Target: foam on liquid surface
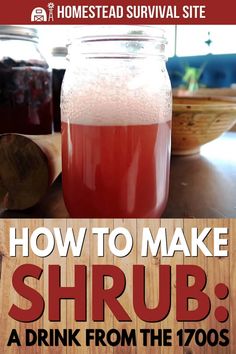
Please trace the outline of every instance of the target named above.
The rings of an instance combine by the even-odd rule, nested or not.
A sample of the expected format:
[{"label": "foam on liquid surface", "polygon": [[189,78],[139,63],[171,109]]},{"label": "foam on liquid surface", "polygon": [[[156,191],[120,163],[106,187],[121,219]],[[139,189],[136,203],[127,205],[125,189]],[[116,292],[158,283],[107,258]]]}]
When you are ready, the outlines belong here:
[{"label": "foam on liquid surface", "polygon": [[171,118],[172,107],[171,102],[171,91],[170,82],[164,64],[155,59],[146,59],[140,58],[130,59],[118,58],[114,59],[108,58],[85,58],[77,56],[77,61],[72,62],[68,71],[66,72],[62,89],[62,121],[75,124],[92,125],[142,125],[162,123],[169,121]]}]

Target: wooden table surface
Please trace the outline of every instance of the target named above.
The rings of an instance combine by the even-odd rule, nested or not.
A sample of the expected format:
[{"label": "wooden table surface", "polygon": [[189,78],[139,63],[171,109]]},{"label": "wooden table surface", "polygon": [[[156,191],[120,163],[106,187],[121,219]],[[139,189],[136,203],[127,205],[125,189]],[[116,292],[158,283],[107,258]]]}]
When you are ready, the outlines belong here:
[{"label": "wooden table surface", "polygon": [[[170,182],[170,190],[168,204],[162,218],[236,218],[236,132],[229,132],[214,141],[202,147],[200,155],[196,155],[184,157],[176,156],[172,156]],[[59,177],[50,188],[44,199],[36,206],[26,211],[21,212],[7,211],[1,213],[1,217],[8,218],[65,218],[69,216],[64,204],[61,185],[61,177]]]}]

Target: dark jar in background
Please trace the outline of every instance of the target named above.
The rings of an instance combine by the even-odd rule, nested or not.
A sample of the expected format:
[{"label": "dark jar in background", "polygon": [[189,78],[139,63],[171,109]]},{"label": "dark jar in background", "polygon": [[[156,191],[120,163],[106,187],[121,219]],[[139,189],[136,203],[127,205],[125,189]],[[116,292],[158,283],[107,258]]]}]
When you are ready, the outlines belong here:
[{"label": "dark jar in background", "polygon": [[53,119],[54,131],[56,132],[60,132],[61,130],[61,124],[60,103],[61,87],[66,67],[66,58],[68,51],[66,47],[54,47],[52,50],[52,57],[51,61],[52,73],[52,77],[53,99]]},{"label": "dark jar in background", "polygon": [[34,135],[48,134],[52,133],[52,83],[51,72],[46,61],[41,54],[38,48],[38,37],[36,28],[18,26],[0,26],[0,134],[5,133],[36,134]]}]

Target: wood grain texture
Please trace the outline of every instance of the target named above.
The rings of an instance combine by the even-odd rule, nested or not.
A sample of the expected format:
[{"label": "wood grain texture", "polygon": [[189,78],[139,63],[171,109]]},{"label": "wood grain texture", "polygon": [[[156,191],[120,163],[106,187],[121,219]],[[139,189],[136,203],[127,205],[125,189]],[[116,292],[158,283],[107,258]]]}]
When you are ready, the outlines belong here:
[{"label": "wood grain texture", "polygon": [[[67,286],[67,275],[66,271],[67,263],[67,258],[59,256],[57,248],[55,247],[54,251],[47,257],[43,259],[44,264],[44,270],[43,274],[44,280],[44,285],[43,294],[45,301],[45,309],[43,319],[43,327],[47,330],[53,329],[53,330],[57,329],[61,330],[67,326],[67,303],[64,301],[62,301],[61,312],[61,322],[53,322],[49,321],[48,317],[48,313],[49,309],[48,308],[49,288],[48,283],[49,285],[49,278],[48,265],[60,265],[61,269],[61,286]],[[66,220],[61,219],[56,221],[52,219],[44,219],[44,226],[51,230],[55,227],[60,227],[63,235],[65,234],[66,228]],[[54,347],[55,354],[62,354],[66,353],[66,348],[62,347],[63,346]],[[50,347],[43,347],[44,352],[48,354],[52,352]]]},{"label": "wood grain texture", "polygon": [[[38,328],[44,328],[44,322],[43,324],[44,317],[40,317],[38,320],[32,323],[21,323],[19,330],[19,336],[24,339],[26,329],[32,329],[36,332]],[[28,278],[26,281],[29,286],[35,288],[39,293],[43,293],[44,285],[44,279],[42,276],[39,281],[33,278]],[[31,347],[27,347],[24,342],[20,350],[27,353],[40,354],[46,352],[43,347],[38,346],[37,344]],[[23,263],[31,263],[43,268],[43,259],[38,257],[30,251],[30,257]],[[32,221],[29,228],[29,232],[32,233],[35,228],[43,226],[43,220],[37,219]],[[21,297],[19,299],[19,306],[22,308],[28,308],[29,304],[27,300]],[[27,221],[19,220],[17,229],[20,231],[20,227],[28,227]],[[41,235],[38,243],[39,247],[43,247],[44,241]],[[18,249],[17,257],[20,261],[20,257],[18,257],[20,249]],[[20,238],[20,232],[18,236]]]},{"label": "wood grain texture", "polygon": [[[91,290],[91,283],[90,260],[90,236],[89,231],[85,237],[84,245],[85,245],[84,251],[81,253],[81,257],[73,257],[70,250],[67,259],[66,264],[67,286],[74,286],[75,282],[74,275],[74,269],[75,265],[87,265],[87,293],[89,297]],[[66,327],[75,330],[80,328],[80,333],[85,333],[86,328],[90,328],[91,320],[91,316],[90,303],[87,299],[87,321],[79,323],[75,321],[74,308],[74,301],[67,301],[66,305],[67,317],[67,323]],[[89,220],[81,219],[80,220],[68,219],[67,222],[67,228],[72,227],[76,235],[77,235],[79,228],[85,227],[88,230],[90,230],[90,224]],[[79,336],[81,345],[84,354],[90,354],[90,348],[86,347],[85,338],[84,336]],[[77,353],[80,348],[74,347],[70,348],[67,348],[67,353]]]},{"label": "wood grain texture", "polygon": [[[137,237],[136,241],[137,245],[137,254],[136,258],[137,260],[137,264],[141,264],[145,266],[145,298],[146,304],[148,308],[153,308],[157,306],[159,301],[159,296],[158,292],[159,284],[159,276],[158,267],[161,261],[159,256],[153,257],[150,256],[146,257],[141,257],[142,237],[142,231],[144,227],[148,227],[151,231],[154,238],[156,233],[157,228],[160,227],[160,220],[137,220]],[[137,318],[137,332],[140,333],[140,330],[150,330],[155,329],[157,330],[162,327],[160,323],[149,323]],[[146,351],[148,347],[144,347],[143,342],[143,338],[139,334],[138,341],[138,352]],[[148,350],[150,354],[154,354],[157,350],[156,347],[149,347]]]},{"label": "wood grain texture", "polygon": [[[58,353],[109,354],[134,354],[151,353],[172,354],[216,354],[236,354],[236,268],[235,264],[236,254],[236,219],[154,219],[100,220],[52,219],[18,220],[0,220],[0,353],[40,353]],[[200,231],[205,227],[229,227],[228,243],[229,257],[205,257],[200,251],[197,257],[184,257],[181,252],[176,252],[174,257],[152,257],[149,252],[148,257],[141,257],[142,233],[144,227],[149,227],[154,238],[159,227],[166,227],[169,243],[176,227],[183,228],[188,244],[191,244],[191,227],[198,227]],[[70,250],[67,257],[59,257],[56,246],[51,256],[44,258],[39,258],[31,252],[29,257],[23,257],[18,246],[17,257],[9,257],[9,227],[16,227],[18,237],[20,237],[22,227],[28,227],[30,232],[41,225],[51,230],[55,227],[60,227],[64,236],[67,228],[72,227],[76,236],[80,227],[88,228],[80,257],[73,257]],[[207,275],[207,285],[205,290],[211,299],[211,311],[208,317],[200,322],[176,322],[176,265],[182,264],[198,265],[204,269]],[[106,264],[118,266],[126,275],[126,288],[124,292],[118,299],[122,305],[132,318],[132,322],[119,322],[113,315],[109,308],[105,305],[105,322],[93,322],[92,317],[92,267],[96,264]],[[51,263],[61,265],[61,286],[74,286],[74,265],[87,265],[87,322],[76,322],[74,316],[74,300],[62,300],[61,321],[57,322],[48,321],[48,267]],[[172,269],[171,298],[171,309],[169,314],[163,321],[155,323],[148,323],[139,319],[136,315],[133,306],[133,296],[135,296],[135,290],[132,285],[133,275],[133,267],[136,263],[145,265],[145,295],[146,307],[151,308],[157,306],[159,299],[159,278],[158,265],[163,264],[171,265]],[[45,308],[44,315],[36,321],[31,323],[20,323],[10,318],[8,313],[13,303],[24,308],[29,308],[30,303],[18,295],[12,285],[12,275],[16,268],[24,263],[31,263],[43,268],[43,275],[39,281],[27,277],[26,282],[44,296],[45,302]],[[65,328],[80,329],[79,339],[82,347],[54,347],[36,346],[28,347],[6,346],[10,333],[14,327],[23,339],[26,328],[36,330],[40,328],[61,330]],[[133,249],[127,257],[121,258],[112,255],[108,246],[108,235],[105,235],[104,257],[97,257],[97,237],[91,233],[93,227],[107,227],[112,230],[117,227],[123,227],[129,230],[133,238]],[[226,347],[211,347],[207,345],[200,347],[193,343],[187,347],[179,347],[175,334],[180,328],[202,328],[206,331],[213,327],[219,332],[223,327],[230,330],[230,344]],[[123,347],[99,346],[91,345],[87,348],[84,334],[87,328],[108,330],[114,328],[119,330],[136,328],[137,337],[137,346]],[[149,346],[145,347],[139,334],[140,329],[168,329],[172,329],[173,337],[173,346],[167,347]],[[230,312],[229,320],[224,323],[217,322],[214,315],[215,308],[219,306],[225,306]],[[230,292],[229,297],[223,300],[217,299],[215,295],[215,286],[219,283],[229,284]],[[125,246],[124,237],[118,237],[116,243],[117,249],[121,249]],[[206,243],[209,248],[213,249],[213,238],[211,234],[207,239]],[[45,247],[46,241],[44,237],[40,236],[38,244],[40,248]],[[105,288],[113,287],[112,279],[105,278]],[[189,306],[193,308],[197,305],[192,299]]]},{"label": "wood grain texture", "polygon": [[231,344],[230,349],[232,353],[236,353],[236,300],[235,302],[236,294],[236,239],[235,241],[236,233],[236,222],[235,218],[230,220],[230,224],[229,226],[231,231],[229,240],[230,242],[230,296],[230,330],[232,335],[231,336]]},{"label": "wood grain texture", "polygon": [[[176,322],[176,315],[175,311],[176,305],[176,298],[175,294],[176,284],[176,265],[183,264],[184,260],[183,254],[176,252],[174,257],[168,258],[161,258],[161,264],[167,264],[171,265],[172,269],[172,282],[171,289],[172,287],[171,300],[171,304],[172,304],[170,312],[168,316],[161,324],[163,329],[166,328],[171,328],[173,334],[176,334],[179,329],[183,328],[183,322]],[[175,219],[170,220],[162,219],[161,222],[161,227],[165,227],[168,235],[173,235],[174,231],[177,227],[183,228],[183,220]],[[173,335],[173,340],[172,342],[175,349],[175,354],[183,354],[183,348],[178,346],[177,339],[176,335]],[[166,348],[162,347],[161,349],[161,353],[167,353]],[[170,238],[168,238],[168,245],[170,245]],[[170,353],[171,351],[173,349],[170,349]]]},{"label": "wood grain texture", "polygon": [[[212,257],[205,258],[206,264],[206,268],[208,276],[206,290],[212,300],[212,309],[211,313],[208,318],[207,325],[207,329],[214,328],[219,332],[221,329],[226,328],[231,331],[231,337],[234,337],[233,333],[230,329],[230,321],[226,321],[225,323],[220,323],[216,321],[214,313],[216,308],[219,306],[223,306],[229,309],[230,307],[230,298],[228,297],[224,300],[218,299],[215,294],[215,288],[217,284],[222,283],[226,284],[230,288],[230,260],[233,261],[233,258],[227,257],[219,257],[215,259]],[[206,222],[209,227],[225,227],[229,228],[229,220],[208,219]],[[230,347],[218,347],[212,348],[206,345],[205,352],[210,351],[210,349],[213,353],[222,354],[230,354]],[[208,246],[212,249],[214,240],[211,236],[207,241]],[[231,245],[233,245],[233,235],[231,229],[227,239],[231,238]],[[233,312],[230,316],[234,316]],[[231,296],[233,295],[231,292]]]},{"label": "wood grain texture", "polygon": [[[114,261],[113,256],[108,250],[108,237],[104,235],[104,257],[97,257],[97,236],[91,235],[92,228],[97,228],[106,227],[112,230],[114,226],[114,222],[110,219],[108,220],[92,219],[90,222],[90,238],[91,240],[89,252],[90,258],[90,262],[89,271],[92,275],[92,265],[101,264],[105,264],[112,265]],[[94,329],[103,329],[107,331],[114,327],[114,319],[110,310],[107,305],[105,307],[104,314],[105,322],[95,322],[91,321],[89,328]],[[90,348],[90,354],[113,354],[113,348],[108,346],[96,346],[92,345]],[[112,279],[105,279],[104,286],[106,289],[112,286]],[[92,304],[91,297],[88,300],[88,305],[91,309],[91,302]],[[92,286],[91,277],[90,278],[90,286]],[[93,295],[96,296],[96,293]],[[91,289],[90,292],[91,295]]]},{"label": "wood grain texture", "polygon": [[[124,273],[126,277],[126,288],[120,299],[120,302],[125,309],[129,315],[133,320],[132,322],[120,322],[114,319],[114,327],[120,331],[125,328],[129,332],[130,329],[136,328],[136,322],[137,322],[135,314],[133,307],[133,289],[132,285],[133,273],[132,266],[136,263],[135,260],[137,251],[136,247],[136,243],[134,243],[132,251],[129,255],[124,258],[114,257],[114,265],[120,268]],[[118,219],[114,221],[114,228],[119,227],[123,227],[129,230],[134,239],[136,239],[136,219]],[[119,345],[113,349],[115,354],[130,353],[136,353],[136,347],[131,346],[127,348],[123,347]],[[120,249],[124,249],[125,245],[125,241],[124,237],[117,239],[116,246]]]}]

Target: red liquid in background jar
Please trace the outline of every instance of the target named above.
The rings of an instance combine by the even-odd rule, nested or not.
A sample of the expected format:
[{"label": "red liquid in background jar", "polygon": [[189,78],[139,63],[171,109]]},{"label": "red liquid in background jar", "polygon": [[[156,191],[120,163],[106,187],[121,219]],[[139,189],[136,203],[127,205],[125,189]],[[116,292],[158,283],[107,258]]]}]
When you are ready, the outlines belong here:
[{"label": "red liquid in background jar", "polygon": [[70,217],[91,218],[142,218],[160,217],[166,205],[168,194],[171,127],[171,122],[156,124],[131,126],[90,126],[75,124],[69,124],[62,122],[63,188],[64,198]]}]

